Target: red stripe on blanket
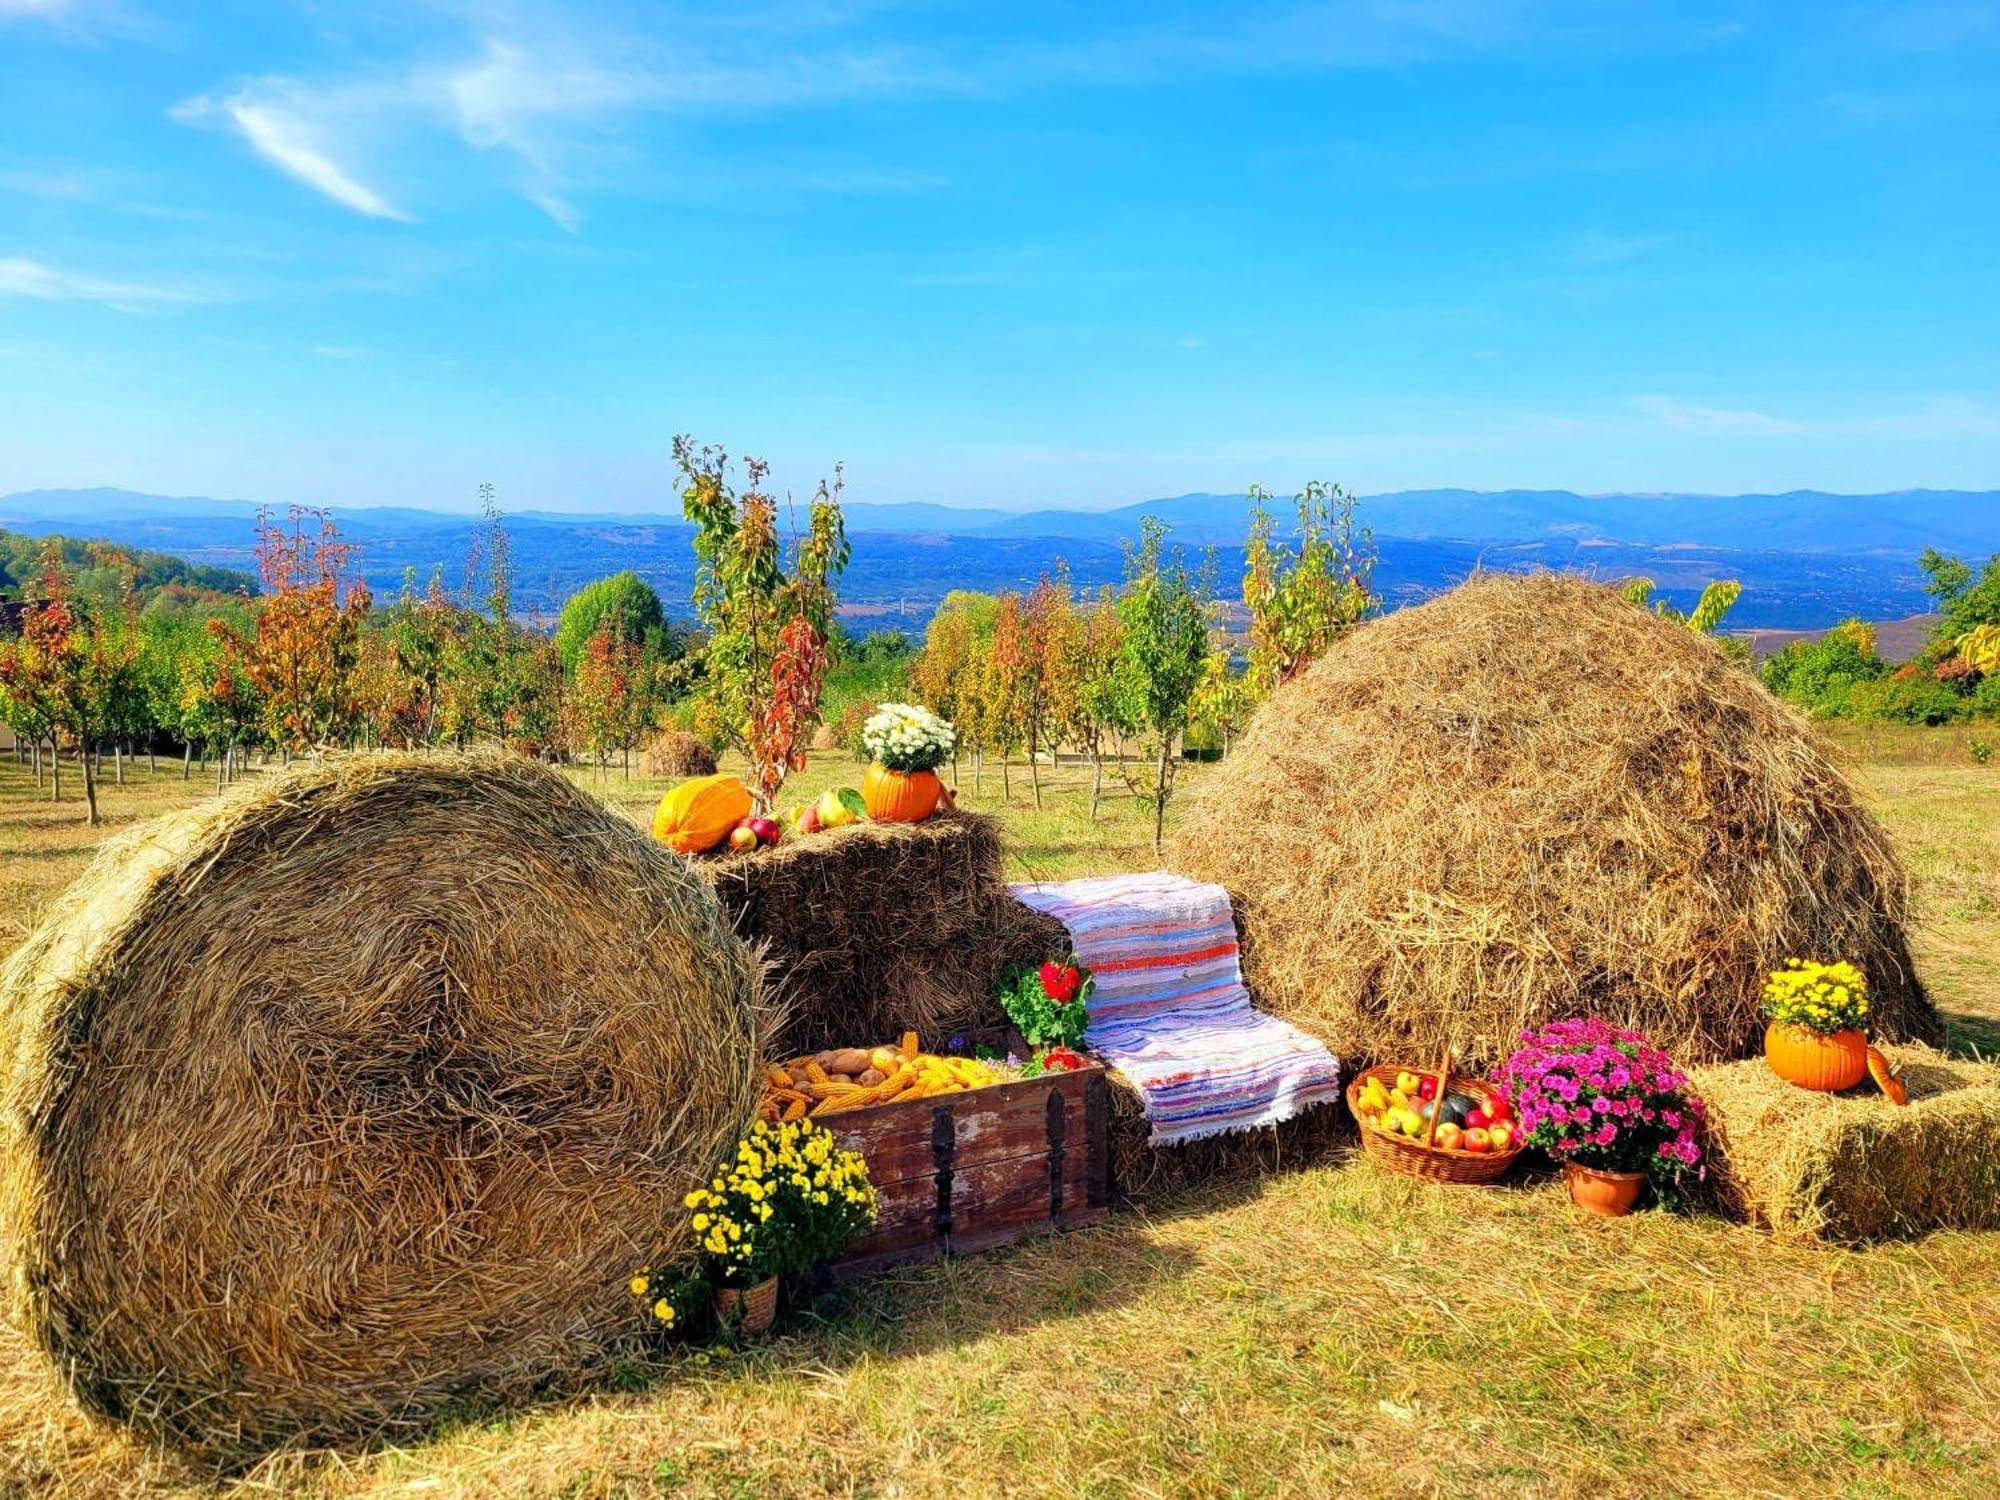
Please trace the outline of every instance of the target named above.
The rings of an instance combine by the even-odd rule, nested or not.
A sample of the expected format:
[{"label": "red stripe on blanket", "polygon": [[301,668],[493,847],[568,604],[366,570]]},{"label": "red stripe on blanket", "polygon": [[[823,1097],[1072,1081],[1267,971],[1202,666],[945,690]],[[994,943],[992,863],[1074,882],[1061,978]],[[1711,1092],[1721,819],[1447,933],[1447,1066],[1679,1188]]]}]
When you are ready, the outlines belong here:
[{"label": "red stripe on blanket", "polygon": [[1096,973],[1122,972],[1142,969],[1185,966],[1236,954],[1239,946],[1234,940],[1208,948],[1189,952],[1177,952],[1138,958],[1118,960],[1103,960],[1089,966]]}]

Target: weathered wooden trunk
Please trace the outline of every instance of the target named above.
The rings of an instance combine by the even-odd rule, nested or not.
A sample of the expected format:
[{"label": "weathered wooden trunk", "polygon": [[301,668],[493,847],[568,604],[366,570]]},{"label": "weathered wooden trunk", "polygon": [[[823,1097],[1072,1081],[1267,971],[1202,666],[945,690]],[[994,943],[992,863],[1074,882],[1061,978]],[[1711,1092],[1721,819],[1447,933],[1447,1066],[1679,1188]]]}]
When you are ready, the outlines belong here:
[{"label": "weathered wooden trunk", "polygon": [[1104,1068],[1095,1063],[1087,1067],[945,1096],[871,1106],[827,1118],[842,1147],[863,1153],[880,1200],[875,1229],[833,1267],[834,1277],[844,1279],[899,1263],[995,1248],[1033,1232],[1080,1227],[1104,1216],[1111,1202],[1108,1136],[1109,1088]]}]

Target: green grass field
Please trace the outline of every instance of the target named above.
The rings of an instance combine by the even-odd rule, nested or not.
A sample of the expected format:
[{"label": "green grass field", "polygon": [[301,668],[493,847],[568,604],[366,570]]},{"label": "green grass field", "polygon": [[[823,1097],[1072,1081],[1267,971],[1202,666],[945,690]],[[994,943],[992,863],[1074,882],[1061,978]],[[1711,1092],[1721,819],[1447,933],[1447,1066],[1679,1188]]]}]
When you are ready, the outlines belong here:
[{"label": "green grass field", "polygon": [[[1426,1187],[1347,1159],[1253,1184],[1221,1184],[1069,1236],[901,1272],[842,1293],[748,1354],[682,1357],[509,1414],[469,1414],[419,1445],[361,1454],[276,1456],[245,1476],[209,1477],[86,1422],[57,1399],[19,1339],[0,1333],[0,1494],[190,1493],[466,1496],[1251,1496],[1489,1494],[1979,1495],[2000,1492],[2000,1235],[1946,1234],[1859,1251],[1787,1246],[1721,1220],[1660,1215],[1584,1223],[1547,1176],[1479,1193]],[[1920,882],[1919,962],[1963,1049],[2000,1052],[2000,768],[1973,765],[1960,732],[1853,735],[1842,742]],[[50,808],[11,763],[0,768],[0,948],[16,942],[103,834],[206,792],[164,768],[103,792],[108,830],[85,830],[77,801]],[[1007,815],[1019,873],[1060,876],[1150,863],[1149,826],[1128,796],[1109,795],[1102,824],[1085,819],[1083,774],[1065,769],[1035,811],[1018,767],[1010,801],[962,777],[962,803]],[[620,779],[578,778],[634,817],[649,814],[660,784]],[[800,795],[859,774],[851,764],[822,764],[800,780]]]}]

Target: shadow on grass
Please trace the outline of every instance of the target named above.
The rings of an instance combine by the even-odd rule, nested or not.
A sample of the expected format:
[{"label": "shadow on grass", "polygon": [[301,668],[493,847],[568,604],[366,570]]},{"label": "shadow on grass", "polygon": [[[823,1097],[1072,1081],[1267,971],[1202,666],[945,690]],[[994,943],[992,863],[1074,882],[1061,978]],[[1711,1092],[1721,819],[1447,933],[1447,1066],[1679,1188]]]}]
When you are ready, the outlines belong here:
[{"label": "shadow on grass", "polygon": [[2000,1019],[1958,1011],[1945,1011],[1947,1030],[1946,1050],[1954,1055],[1968,1059],[1990,1061],[2000,1058]]},{"label": "shadow on grass", "polygon": [[336,1445],[274,1449],[225,1457],[194,1454],[141,1439],[153,1459],[193,1479],[217,1483],[252,1481],[286,1489],[325,1465],[345,1470],[357,1460],[470,1435],[504,1432],[528,1417],[555,1416],[603,1402],[639,1404],[657,1400],[678,1386],[724,1378],[772,1378],[907,1358],[1121,1308],[1194,1271],[1200,1257],[1188,1248],[1157,1243],[1142,1215],[1122,1211],[1090,1228],[1033,1236],[999,1250],[896,1268],[842,1286],[787,1286],[781,1318],[772,1336],[744,1345],[654,1345],[637,1332],[602,1362],[508,1399],[474,1396],[450,1404],[425,1421]]}]

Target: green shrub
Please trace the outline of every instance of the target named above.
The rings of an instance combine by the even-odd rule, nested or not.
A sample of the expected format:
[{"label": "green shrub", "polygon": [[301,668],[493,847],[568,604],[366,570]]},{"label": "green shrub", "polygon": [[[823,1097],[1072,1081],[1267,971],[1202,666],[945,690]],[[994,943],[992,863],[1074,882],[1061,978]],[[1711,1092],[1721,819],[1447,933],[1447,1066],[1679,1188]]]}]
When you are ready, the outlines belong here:
[{"label": "green shrub", "polygon": [[1855,684],[1847,695],[1846,716],[1869,721],[1932,726],[1961,722],[1969,717],[1973,700],[1922,674]]},{"label": "green shrub", "polygon": [[1860,621],[1847,621],[1817,640],[1792,640],[1766,660],[1761,676],[1765,686],[1778,696],[1826,717],[1844,717],[1851,713],[1855,686],[1879,682],[1887,675],[1887,666],[1872,648],[1872,632]]},{"label": "green shrub", "polygon": [[1988,675],[1981,678],[1974,689],[1971,698],[1971,710],[1974,717],[1990,720],[2000,720],[2000,675]]}]

